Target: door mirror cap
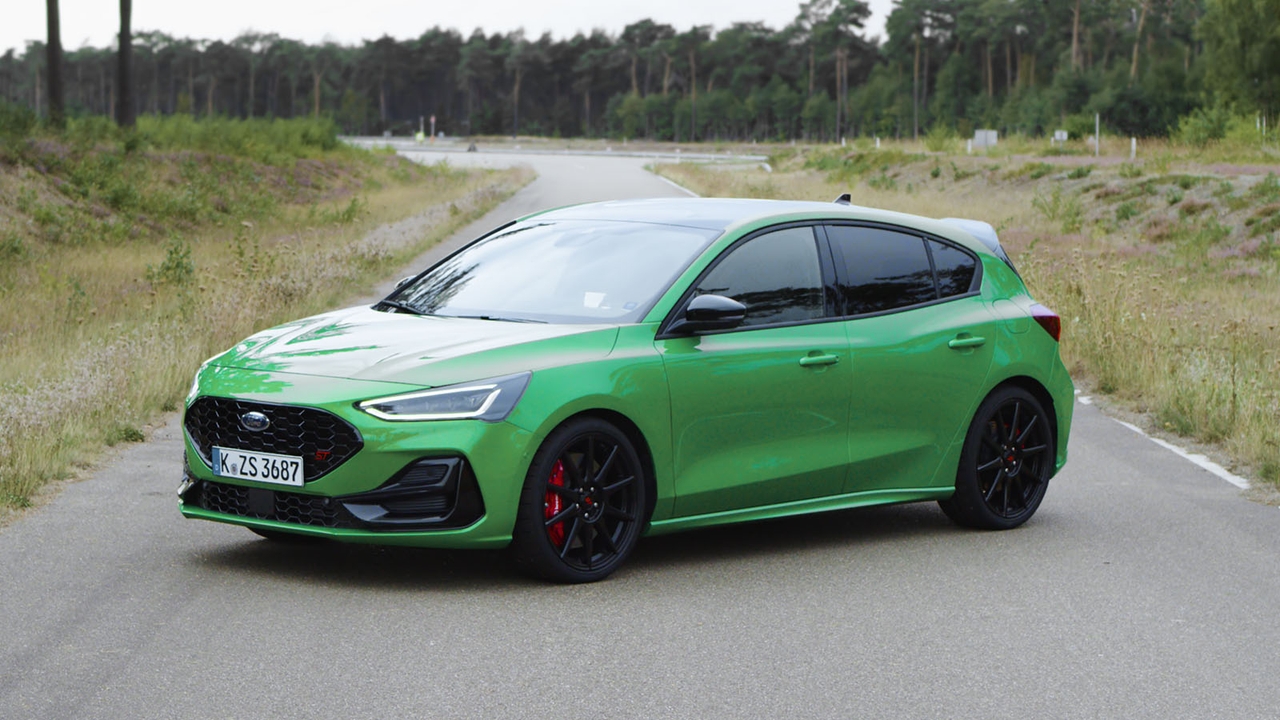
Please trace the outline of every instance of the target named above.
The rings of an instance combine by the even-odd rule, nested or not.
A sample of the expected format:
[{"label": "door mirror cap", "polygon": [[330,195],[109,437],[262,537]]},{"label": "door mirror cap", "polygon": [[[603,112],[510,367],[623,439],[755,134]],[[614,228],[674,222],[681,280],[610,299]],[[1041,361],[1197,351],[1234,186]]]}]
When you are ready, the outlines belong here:
[{"label": "door mirror cap", "polygon": [[728,297],[708,294],[695,297],[689,302],[681,316],[673,323],[668,332],[672,334],[692,334],[711,331],[732,329],[740,325],[746,317],[746,306]]}]

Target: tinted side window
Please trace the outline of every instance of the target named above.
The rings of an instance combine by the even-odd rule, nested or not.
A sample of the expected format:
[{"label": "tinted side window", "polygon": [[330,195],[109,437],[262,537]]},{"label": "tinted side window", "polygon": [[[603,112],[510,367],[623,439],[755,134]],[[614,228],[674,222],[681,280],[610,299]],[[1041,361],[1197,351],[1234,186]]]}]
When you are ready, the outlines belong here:
[{"label": "tinted side window", "polygon": [[697,295],[712,294],[730,297],[748,306],[744,326],[804,321],[824,317],[824,296],[814,233],[812,227],[798,227],[774,231],[750,240],[734,249],[704,277],[696,289]]},{"label": "tinted side window", "polygon": [[930,246],[938,279],[940,297],[944,298],[967,293],[971,288],[976,269],[976,263],[972,256],[954,247],[935,241],[929,241]]},{"label": "tinted side window", "polygon": [[829,226],[827,230],[844,276],[839,287],[845,303],[846,313],[851,315],[879,312],[935,300],[937,296],[932,269],[922,238],[877,228],[845,226]]}]

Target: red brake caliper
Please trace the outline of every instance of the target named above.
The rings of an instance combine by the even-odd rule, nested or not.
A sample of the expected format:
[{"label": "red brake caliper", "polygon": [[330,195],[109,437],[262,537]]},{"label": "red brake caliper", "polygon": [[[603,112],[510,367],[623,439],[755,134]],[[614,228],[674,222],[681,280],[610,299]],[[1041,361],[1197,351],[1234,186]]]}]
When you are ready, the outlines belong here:
[{"label": "red brake caliper", "polygon": [[[564,504],[560,494],[548,490],[545,495],[544,508],[544,519],[549,520],[564,509]],[[565,534],[564,522],[560,521],[547,528],[549,538],[554,546],[558,547],[564,542]],[[553,467],[548,484],[561,487],[565,486],[564,477],[564,467],[562,462],[558,460]]]}]

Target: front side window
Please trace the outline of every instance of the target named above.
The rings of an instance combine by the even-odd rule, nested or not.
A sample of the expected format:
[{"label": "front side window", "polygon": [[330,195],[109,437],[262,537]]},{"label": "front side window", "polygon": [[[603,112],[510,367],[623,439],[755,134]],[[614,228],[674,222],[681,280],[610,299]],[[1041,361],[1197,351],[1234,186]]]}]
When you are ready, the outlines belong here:
[{"label": "front side window", "polygon": [[824,314],[824,295],[821,270],[813,227],[805,226],[772,231],[754,238],[736,247],[701,280],[696,289],[697,295],[712,294],[729,297],[745,305],[747,310],[744,326],[753,326],[800,322],[822,318]]},{"label": "front side window", "polygon": [[845,314],[856,315],[888,311],[935,300],[938,296],[924,238],[878,228],[850,226],[828,226],[827,230],[837,261],[844,273],[839,289],[845,304]]}]

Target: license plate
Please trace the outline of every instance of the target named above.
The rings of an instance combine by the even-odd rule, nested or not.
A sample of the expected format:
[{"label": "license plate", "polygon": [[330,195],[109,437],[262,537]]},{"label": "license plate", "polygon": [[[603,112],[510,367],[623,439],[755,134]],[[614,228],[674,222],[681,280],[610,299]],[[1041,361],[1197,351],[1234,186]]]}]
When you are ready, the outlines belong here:
[{"label": "license plate", "polygon": [[213,447],[212,452],[212,466],[215,474],[224,477],[301,487],[304,483],[302,458],[298,456],[291,456],[218,447]]}]

